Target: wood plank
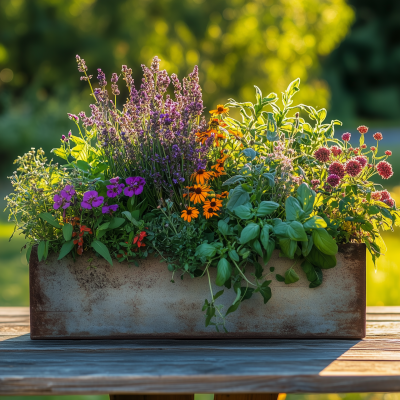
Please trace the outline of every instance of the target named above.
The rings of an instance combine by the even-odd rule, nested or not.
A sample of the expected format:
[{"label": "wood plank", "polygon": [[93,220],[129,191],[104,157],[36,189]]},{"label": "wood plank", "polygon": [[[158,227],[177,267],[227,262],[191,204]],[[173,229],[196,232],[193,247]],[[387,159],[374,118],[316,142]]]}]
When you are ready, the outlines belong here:
[{"label": "wood plank", "polygon": [[367,314],[388,314],[386,313],[393,314],[400,314],[400,306],[367,306],[366,309]]}]

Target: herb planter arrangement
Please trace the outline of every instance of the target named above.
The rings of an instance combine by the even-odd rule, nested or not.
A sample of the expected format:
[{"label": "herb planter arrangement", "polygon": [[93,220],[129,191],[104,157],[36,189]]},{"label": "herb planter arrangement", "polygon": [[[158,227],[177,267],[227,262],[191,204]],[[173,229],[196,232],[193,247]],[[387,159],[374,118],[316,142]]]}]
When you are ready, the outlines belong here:
[{"label": "herb planter arrangement", "polygon": [[[61,146],[52,152],[65,161],[61,164],[46,160],[43,150],[31,151],[16,160],[18,167],[11,179],[15,191],[7,197],[10,217],[28,240],[27,256],[30,261],[31,314],[32,338],[143,337],[327,337],[360,338],[365,335],[365,253],[367,248],[374,261],[385,251],[379,231],[392,228],[398,219],[398,210],[389,192],[370,180],[376,173],[386,180],[394,174],[387,160],[391,152],[378,156],[378,146],[383,134],[375,132],[376,146],[368,148],[363,142],[369,128],[359,126],[359,147],[350,147],[350,133],[334,138],[334,128],[340,121],[325,122],[327,112],[303,104],[293,105],[293,96],[299,90],[300,80],[294,80],[282,95],[280,108],[275,92],[265,97],[256,86],[256,102],[239,103],[232,99],[210,111],[210,121],[205,120],[197,67],[181,83],[176,76],[159,69],[159,59],[155,57],[150,67],[142,66],[144,76],[139,89],[134,83],[131,70],[123,66],[121,75],[112,74],[110,99],[104,72],[98,69],[99,88],[93,88],[84,60],[77,56],[78,69],[92,89],[91,116],[67,114],[76,125],[75,131],[61,137]],[[119,92],[118,80],[125,80],[127,99],[121,108],[117,108]],[[239,109],[240,120],[229,116],[229,109]]]}]

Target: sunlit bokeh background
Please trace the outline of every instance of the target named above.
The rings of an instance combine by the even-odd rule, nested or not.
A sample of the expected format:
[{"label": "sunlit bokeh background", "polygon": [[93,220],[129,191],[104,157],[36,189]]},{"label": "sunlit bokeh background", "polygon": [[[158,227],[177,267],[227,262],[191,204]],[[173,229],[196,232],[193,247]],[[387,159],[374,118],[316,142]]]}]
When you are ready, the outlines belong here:
[{"label": "sunlit bokeh background", "polygon": [[[43,147],[46,153],[58,145],[60,136],[75,128],[65,113],[89,112],[89,90],[86,83],[80,81],[75,61],[76,53],[85,59],[90,73],[96,76],[96,68],[102,68],[109,77],[125,64],[132,68],[136,82],[140,82],[141,74],[140,64],[148,64],[155,54],[162,59],[161,66],[181,77],[198,65],[206,110],[231,97],[243,101],[254,100],[253,84],[259,86],[265,94],[272,91],[279,93],[295,78],[301,77],[301,89],[296,101],[328,109],[328,118],[342,120],[345,124],[337,132],[349,131],[355,134],[357,125],[366,124],[371,128],[366,137],[367,144],[372,144],[372,132],[383,132],[382,150],[391,149],[395,175],[386,184],[400,205],[400,2],[396,0],[116,0],[0,0],[0,207],[5,208],[4,196],[12,189],[6,177],[13,172],[13,159],[34,147]],[[21,248],[24,244],[23,238],[17,237],[8,242],[14,227],[7,223],[7,213],[0,213],[0,306],[25,306],[29,304],[27,262]],[[384,234],[387,252],[375,269],[369,259],[367,274],[367,305],[400,305],[399,281],[400,236],[398,232]],[[398,394],[338,394],[306,396],[308,400],[359,400],[397,400]],[[86,400],[99,400],[101,396],[85,396]],[[301,395],[289,395],[288,400],[300,399]],[[195,400],[211,400],[208,395]],[[83,400],[83,396],[74,396],[75,400]]]}]

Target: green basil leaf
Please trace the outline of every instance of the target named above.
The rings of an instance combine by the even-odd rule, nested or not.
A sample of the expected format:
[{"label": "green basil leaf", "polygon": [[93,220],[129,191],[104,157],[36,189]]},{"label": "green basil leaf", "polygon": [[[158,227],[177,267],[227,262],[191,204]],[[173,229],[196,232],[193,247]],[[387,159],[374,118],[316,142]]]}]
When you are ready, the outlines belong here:
[{"label": "green basil leaf", "polygon": [[285,280],[285,277],[279,274],[276,274],[276,277],[277,281],[282,282],[286,281]]},{"label": "green basil leaf", "polygon": [[240,218],[245,220],[249,219],[253,217],[253,215],[250,210],[250,208],[244,205],[241,205],[233,210],[236,215]]},{"label": "green basil leaf", "polygon": [[332,268],[336,266],[336,257],[331,255],[328,255],[323,253],[314,246],[313,246],[310,252],[306,257],[313,265],[323,269],[327,269]]},{"label": "green basil leaf", "polygon": [[[225,315],[225,317],[231,313],[237,310],[241,303],[240,301],[236,301],[235,299],[235,301],[228,309]],[[241,296],[241,292],[239,288],[238,290],[239,300]]]},{"label": "green basil leaf", "polygon": [[110,224],[110,222],[105,222],[107,223],[104,223],[97,228],[97,232],[100,231],[107,230]]},{"label": "green basil leaf", "polygon": [[110,222],[108,229],[113,230],[111,229],[115,229],[121,226],[125,221],[125,219],[123,218],[114,217]]},{"label": "green basil leaf", "polygon": [[321,269],[317,267],[314,267],[315,272],[317,276],[317,277],[314,281],[310,283],[309,287],[312,288],[313,288],[317,287],[321,285],[323,280],[323,274]]},{"label": "green basil leaf", "polygon": [[209,244],[205,243],[203,243],[196,248],[195,256],[199,257],[200,258],[206,257],[207,258],[211,258],[215,256],[217,249],[213,246]]},{"label": "green basil leaf", "polygon": [[57,220],[54,218],[52,214],[48,213],[42,213],[38,215],[39,217],[47,222],[53,226],[59,229],[61,229],[61,227]]},{"label": "green basil leaf", "polygon": [[243,189],[241,185],[240,185],[230,191],[229,193],[227,207],[232,213],[235,208],[236,208],[248,202],[250,198],[249,193],[245,190]]},{"label": "green basil leaf", "polygon": [[287,236],[288,235],[290,239],[298,241],[308,241],[308,239],[302,224],[300,222],[296,221],[292,221],[289,225],[287,232]]},{"label": "green basil leaf", "polygon": [[280,236],[286,236],[287,234],[288,229],[289,225],[287,222],[279,222],[281,223],[277,223],[273,228],[273,231],[275,235]]},{"label": "green basil leaf", "polygon": [[301,265],[302,270],[304,271],[306,275],[309,282],[313,282],[314,281],[318,278],[313,265],[307,260],[304,260]]},{"label": "green basil leaf", "polygon": [[313,210],[316,194],[314,190],[310,189],[308,185],[306,183],[302,183],[297,190],[297,199],[300,203],[306,215],[310,215]]},{"label": "green basil leaf", "polygon": [[303,224],[304,229],[308,229],[325,228],[327,227],[327,224],[323,218],[319,216],[313,216]]},{"label": "green basil leaf", "polygon": [[239,261],[239,257],[236,251],[237,250],[231,249],[233,250],[229,250],[228,254],[230,258],[234,261],[238,262]]},{"label": "green basil leaf", "polygon": [[71,240],[73,231],[73,227],[72,225],[68,223],[69,224],[65,224],[62,228],[64,238],[66,242],[70,240]]},{"label": "green basil leaf", "polygon": [[213,296],[213,301],[214,301],[221,296],[224,292],[224,290],[222,290],[218,292]]},{"label": "green basil leaf", "polygon": [[275,250],[275,242],[274,240],[270,238],[268,244],[266,251],[264,254],[263,260],[264,264],[267,264],[270,259],[272,255],[274,250]]},{"label": "green basil leaf", "polygon": [[281,248],[283,254],[287,257],[291,259],[293,259],[297,246],[297,241],[292,240],[288,238],[282,238],[279,240],[279,244]]},{"label": "green basil leaf", "polygon": [[291,196],[289,196],[286,200],[285,202],[286,220],[289,221],[301,220],[305,213],[302,209],[300,204],[298,200],[295,198]]},{"label": "green basil leaf", "polygon": [[259,225],[254,223],[250,223],[243,229],[241,233],[240,240],[241,244],[244,244],[256,238],[258,238],[260,230],[260,226]]},{"label": "green basil leaf", "polygon": [[108,249],[102,242],[96,240],[92,242],[91,247],[99,254],[105,259],[113,266],[112,260]]},{"label": "green basil leaf", "polygon": [[71,240],[69,241],[64,243],[60,251],[59,255],[58,260],[60,260],[66,256],[72,250],[74,246],[73,240]]},{"label": "green basil leaf", "polygon": [[261,258],[263,255],[262,248],[260,243],[259,240],[256,239],[252,244],[252,246],[254,250]]},{"label": "green basil leaf", "polygon": [[275,202],[271,201],[262,201],[258,207],[256,216],[264,216],[273,213],[279,206],[279,204]]},{"label": "green basil leaf", "polygon": [[219,220],[218,224],[218,228],[220,232],[224,235],[232,235],[236,234],[234,232],[224,220]]},{"label": "green basil leaf", "polygon": [[270,227],[273,228],[270,225],[266,224],[266,226],[265,224],[261,230],[260,239],[260,240],[264,248],[267,250],[269,241],[269,231]]},{"label": "green basil leaf", "polygon": [[322,253],[329,255],[335,255],[338,251],[338,247],[335,241],[329,234],[325,229],[314,229],[312,232],[312,236],[314,244]]},{"label": "green basil leaf", "polygon": [[308,241],[306,242],[302,242],[302,253],[303,257],[306,257],[310,252],[313,246],[313,241],[312,236],[308,235],[307,234]]},{"label": "green basil leaf", "polygon": [[217,274],[216,281],[215,281],[218,286],[223,286],[226,281],[231,277],[232,269],[231,265],[227,259],[225,258],[221,258],[218,263],[217,268]]},{"label": "green basil leaf", "polygon": [[270,281],[271,280],[263,282],[263,283],[259,289],[259,291],[263,297],[264,303],[265,304],[270,300],[272,296],[272,292],[270,286],[269,288],[269,284],[272,282]]},{"label": "green basil leaf", "polygon": [[289,284],[297,282],[299,280],[299,276],[298,275],[295,271],[294,269],[290,268],[285,272],[285,284]]},{"label": "green basil leaf", "polygon": [[254,290],[253,288],[243,287],[240,288],[241,292],[242,301],[249,299],[252,297]]}]

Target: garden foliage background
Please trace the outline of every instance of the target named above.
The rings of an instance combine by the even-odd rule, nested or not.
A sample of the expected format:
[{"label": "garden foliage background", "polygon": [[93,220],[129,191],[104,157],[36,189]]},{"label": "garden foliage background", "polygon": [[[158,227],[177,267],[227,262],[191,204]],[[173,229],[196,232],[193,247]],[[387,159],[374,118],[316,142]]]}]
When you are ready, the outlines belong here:
[{"label": "garden foliage background", "polygon": [[[366,139],[368,145],[373,132],[381,131],[385,137],[381,145],[393,151],[392,161],[395,174],[388,183],[396,200],[400,201],[400,2],[396,0],[215,0],[39,0],[1,0],[0,8],[0,207],[5,208],[4,197],[12,188],[5,177],[13,172],[12,160],[32,147],[43,147],[47,153],[59,144],[59,138],[74,126],[65,113],[88,112],[88,91],[86,82],[80,82],[75,60],[76,53],[85,59],[91,74],[101,67],[109,76],[126,64],[132,68],[137,82],[141,76],[140,64],[147,64],[155,54],[162,59],[161,67],[182,77],[198,63],[206,111],[230,97],[243,101],[253,100],[255,83],[265,93],[282,91],[294,78],[301,77],[301,89],[296,101],[328,108],[328,118],[343,120],[342,131],[354,132],[361,123],[371,127]],[[28,305],[28,276],[24,254],[19,252],[23,239],[7,242],[12,230],[5,213],[0,213],[0,306]],[[377,271],[368,263],[368,305],[400,305],[399,232],[385,234],[388,255],[379,261]]]}]

